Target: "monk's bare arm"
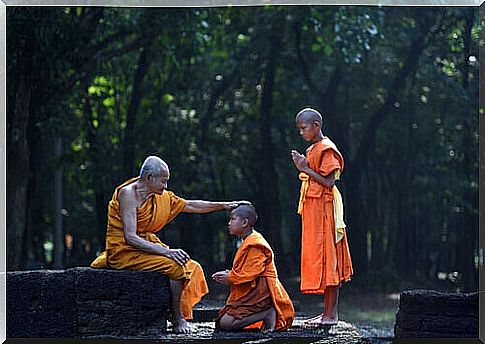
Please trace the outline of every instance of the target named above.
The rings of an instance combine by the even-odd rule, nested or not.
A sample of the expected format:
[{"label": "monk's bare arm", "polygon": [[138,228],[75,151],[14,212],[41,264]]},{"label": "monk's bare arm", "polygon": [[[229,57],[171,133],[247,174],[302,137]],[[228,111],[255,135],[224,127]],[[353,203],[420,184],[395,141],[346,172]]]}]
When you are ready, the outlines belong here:
[{"label": "monk's bare arm", "polygon": [[310,176],[313,179],[319,183],[329,187],[333,187],[335,183],[335,171],[333,171],[326,177],[322,175],[308,167],[308,168],[301,172],[304,172]]},{"label": "monk's bare arm", "polygon": [[120,204],[120,210],[126,243],[138,249],[148,252],[164,256],[175,260],[178,264],[183,265],[190,259],[187,253],[180,249],[169,249],[159,245],[157,245],[141,238],[136,233],[137,224],[136,211],[136,199],[134,193],[129,189],[124,188],[119,191],[118,200]]},{"label": "monk's bare arm", "polygon": [[319,183],[328,187],[332,187],[335,183],[335,171],[332,171],[328,176],[324,176],[310,168],[308,164],[308,161],[306,157],[300,153],[292,149],[291,155],[292,153],[292,159],[297,169],[301,172],[306,173],[309,177],[313,179]]},{"label": "monk's bare arm", "polygon": [[216,202],[200,200],[188,200],[185,206],[182,210],[182,212],[191,213],[206,213],[218,210],[231,210],[241,204],[251,204],[247,201],[222,202]]}]

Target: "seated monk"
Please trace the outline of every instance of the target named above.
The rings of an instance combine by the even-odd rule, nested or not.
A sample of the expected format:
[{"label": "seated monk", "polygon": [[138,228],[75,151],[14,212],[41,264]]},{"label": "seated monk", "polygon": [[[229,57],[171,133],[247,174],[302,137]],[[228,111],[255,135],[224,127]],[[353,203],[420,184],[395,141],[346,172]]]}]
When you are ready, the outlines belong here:
[{"label": "seated monk", "polygon": [[105,268],[155,271],[167,275],[170,279],[171,304],[172,316],[171,320],[174,332],[179,333],[186,333],[190,331],[186,319],[192,319],[192,308],[208,291],[203,271],[200,265],[195,261],[190,259],[189,255],[183,250],[170,248],[159,240],[155,234],[177,216],[180,212],[195,213],[205,213],[217,210],[231,210],[242,202],[214,202],[198,200],[186,200],[177,196],[173,192],[166,190],[170,174],[168,166],[163,160],[155,156],[148,156],[141,167],[140,175],[125,182],[116,188],[108,206],[108,220],[106,240],[106,250],[97,257],[90,266],[94,268]]},{"label": "seated monk", "polygon": [[231,289],[226,304],[219,312],[216,322],[216,328],[225,331],[231,331],[243,329],[260,328],[263,333],[288,329],[292,324],[294,317],[294,310],[293,305],[286,291],[278,278],[273,256],[273,251],[261,234],[255,231],[253,227],[257,219],[256,211],[252,205],[242,204],[231,211],[228,227],[231,235],[239,236],[243,241],[236,254],[231,271],[218,271],[212,275],[213,280],[221,284],[230,285]]}]

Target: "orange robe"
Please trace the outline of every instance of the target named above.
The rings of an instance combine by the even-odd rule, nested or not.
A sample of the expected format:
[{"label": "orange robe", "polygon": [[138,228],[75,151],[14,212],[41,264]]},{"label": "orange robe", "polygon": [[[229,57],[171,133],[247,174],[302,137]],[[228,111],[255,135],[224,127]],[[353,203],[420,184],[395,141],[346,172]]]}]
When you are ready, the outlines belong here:
[{"label": "orange robe", "polygon": [[[334,195],[332,188],[325,186],[310,178],[306,193],[301,201],[302,207],[301,213],[302,219],[301,283],[301,292],[308,294],[324,294],[326,286],[340,286],[341,282],[350,280],[353,270],[345,229],[341,228],[336,232],[334,214]],[[307,151],[307,158],[310,168],[322,175],[326,176],[335,171],[342,172],[344,165],[344,160],[334,143],[326,136],[324,139],[313,144]],[[342,236],[336,240],[337,233]]]},{"label": "orange robe", "polygon": [[[260,233],[253,230],[253,233],[246,237],[236,253],[232,268],[228,275],[228,279],[231,285],[231,290],[225,306],[220,310],[217,322],[223,315],[227,313],[238,318],[266,310],[273,306],[276,311],[276,316],[275,329],[279,331],[285,330],[291,327],[294,317],[294,310],[292,302],[283,286],[278,278],[272,249]],[[259,321],[252,326],[250,325],[245,328],[251,328],[258,327],[263,323]],[[248,300],[248,296],[257,299],[253,301]],[[266,295],[258,295],[265,292],[269,294]]]},{"label": "orange robe", "polygon": [[[185,319],[192,319],[192,307],[199,302],[203,295],[208,294],[208,289],[204,274],[200,264],[191,259],[183,267],[170,258],[138,249],[126,243],[124,236],[123,224],[121,219],[120,206],[118,200],[118,193],[121,188],[136,181],[140,177],[134,177],[116,188],[108,207],[108,221],[106,241],[106,250],[97,257],[91,264],[91,268],[106,268],[136,270],[146,270],[160,272],[172,279],[185,282],[180,301],[181,311]],[[170,191],[164,190],[161,195],[155,194],[146,200],[137,210],[137,235],[148,241],[169,248],[166,244],[162,243],[155,234],[176,217],[186,205],[186,201]]]}]

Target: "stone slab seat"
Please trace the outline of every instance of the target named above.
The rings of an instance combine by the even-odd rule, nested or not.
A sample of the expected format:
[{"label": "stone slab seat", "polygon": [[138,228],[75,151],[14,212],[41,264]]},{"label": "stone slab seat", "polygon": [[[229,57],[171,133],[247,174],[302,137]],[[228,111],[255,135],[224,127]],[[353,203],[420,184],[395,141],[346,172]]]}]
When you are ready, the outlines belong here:
[{"label": "stone slab seat", "polygon": [[158,338],[166,332],[169,313],[169,278],[156,272],[100,269],[94,269],[86,267],[79,267],[63,270],[40,270],[7,272],[6,280],[7,302],[6,312],[7,338],[18,337],[27,338],[31,337],[94,338],[122,338],[126,337],[149,338]]},{"label": "stone slab seat", "polygon": [[395,332],[395,338],[416,337],[433,337],[437,338],[460,337],[478,337],[478,316],[479,312],[478,297],[478,293],[445,293],[432,290],[423,290],[409,290],[401,292],[399,308],[396,315]]}]

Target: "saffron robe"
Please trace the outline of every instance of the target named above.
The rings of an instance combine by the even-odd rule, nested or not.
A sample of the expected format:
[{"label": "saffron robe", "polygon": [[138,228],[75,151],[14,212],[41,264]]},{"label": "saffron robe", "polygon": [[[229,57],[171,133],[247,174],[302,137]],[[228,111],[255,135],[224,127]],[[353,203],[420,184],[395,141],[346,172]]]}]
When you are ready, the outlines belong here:
[{"label": "saffron robe", "polygon": [[[335,187],[331,188],[321,184],[309,177],[307,190],[300,201],[302,224],[301,279],[300,289],[304,294],[324,294],[326,286],[340,286],[341,282],[349,281],[353,271],[345,228],[335,228],[345,226],[341,220],[338,226],[335,225],[334,196],[339,194]],[[325,137],[324,139],[313,144],[307,151],[307,159],[310,168],[323,176],[328,176],[335,171],[338,178],[344,167],[344,161],[342,156],[335,145],[329,138]],[[338,208],[338,212],[343,217],[343,210]]]},{"label": "saffron robe", "polygon": [[[181,312],[185,319],[192,319],[192,308],[209,291],[202,268],[198,262],[191,260],[182,266],[176,263],[173,259],[160,255],[141,250],[126,243],[125,239],[118,198],[119,189],[136,181],[140,177],[135,177],[117,187],[108,206],[108,222],[106,240],[106,251],[102,252],[91,264],[91,268],[106,268],[136,270],[146,270],[160,272],[172,279],[185,282],[180,301]],[[137,209],[137,235],[150,242],[169,248],[166,244],[162,243],[155,234],[176,217],[183,209],[187,202],[170,191],[164,190],[161,195],[155,194],[150,197]]]},{"label": "saffron robe", "polygon": [[[227,313],[237,318],[239,318],[263,311],[273,306],[276,312],[275,330],[280,331],[288,329],[292,324],[294,317],[294,307],[286,291],[278,278],[272,249],[262,235],[258,232],[253,230],[253,233],[246,237],[236,253],[231,271],[227,274],[231,286],[231,290],[225,305],[219,312],[216,324],[223,315]],[[244,329],[259,327],[263,321],[258,321],[253,326],[249,325]]]}]

